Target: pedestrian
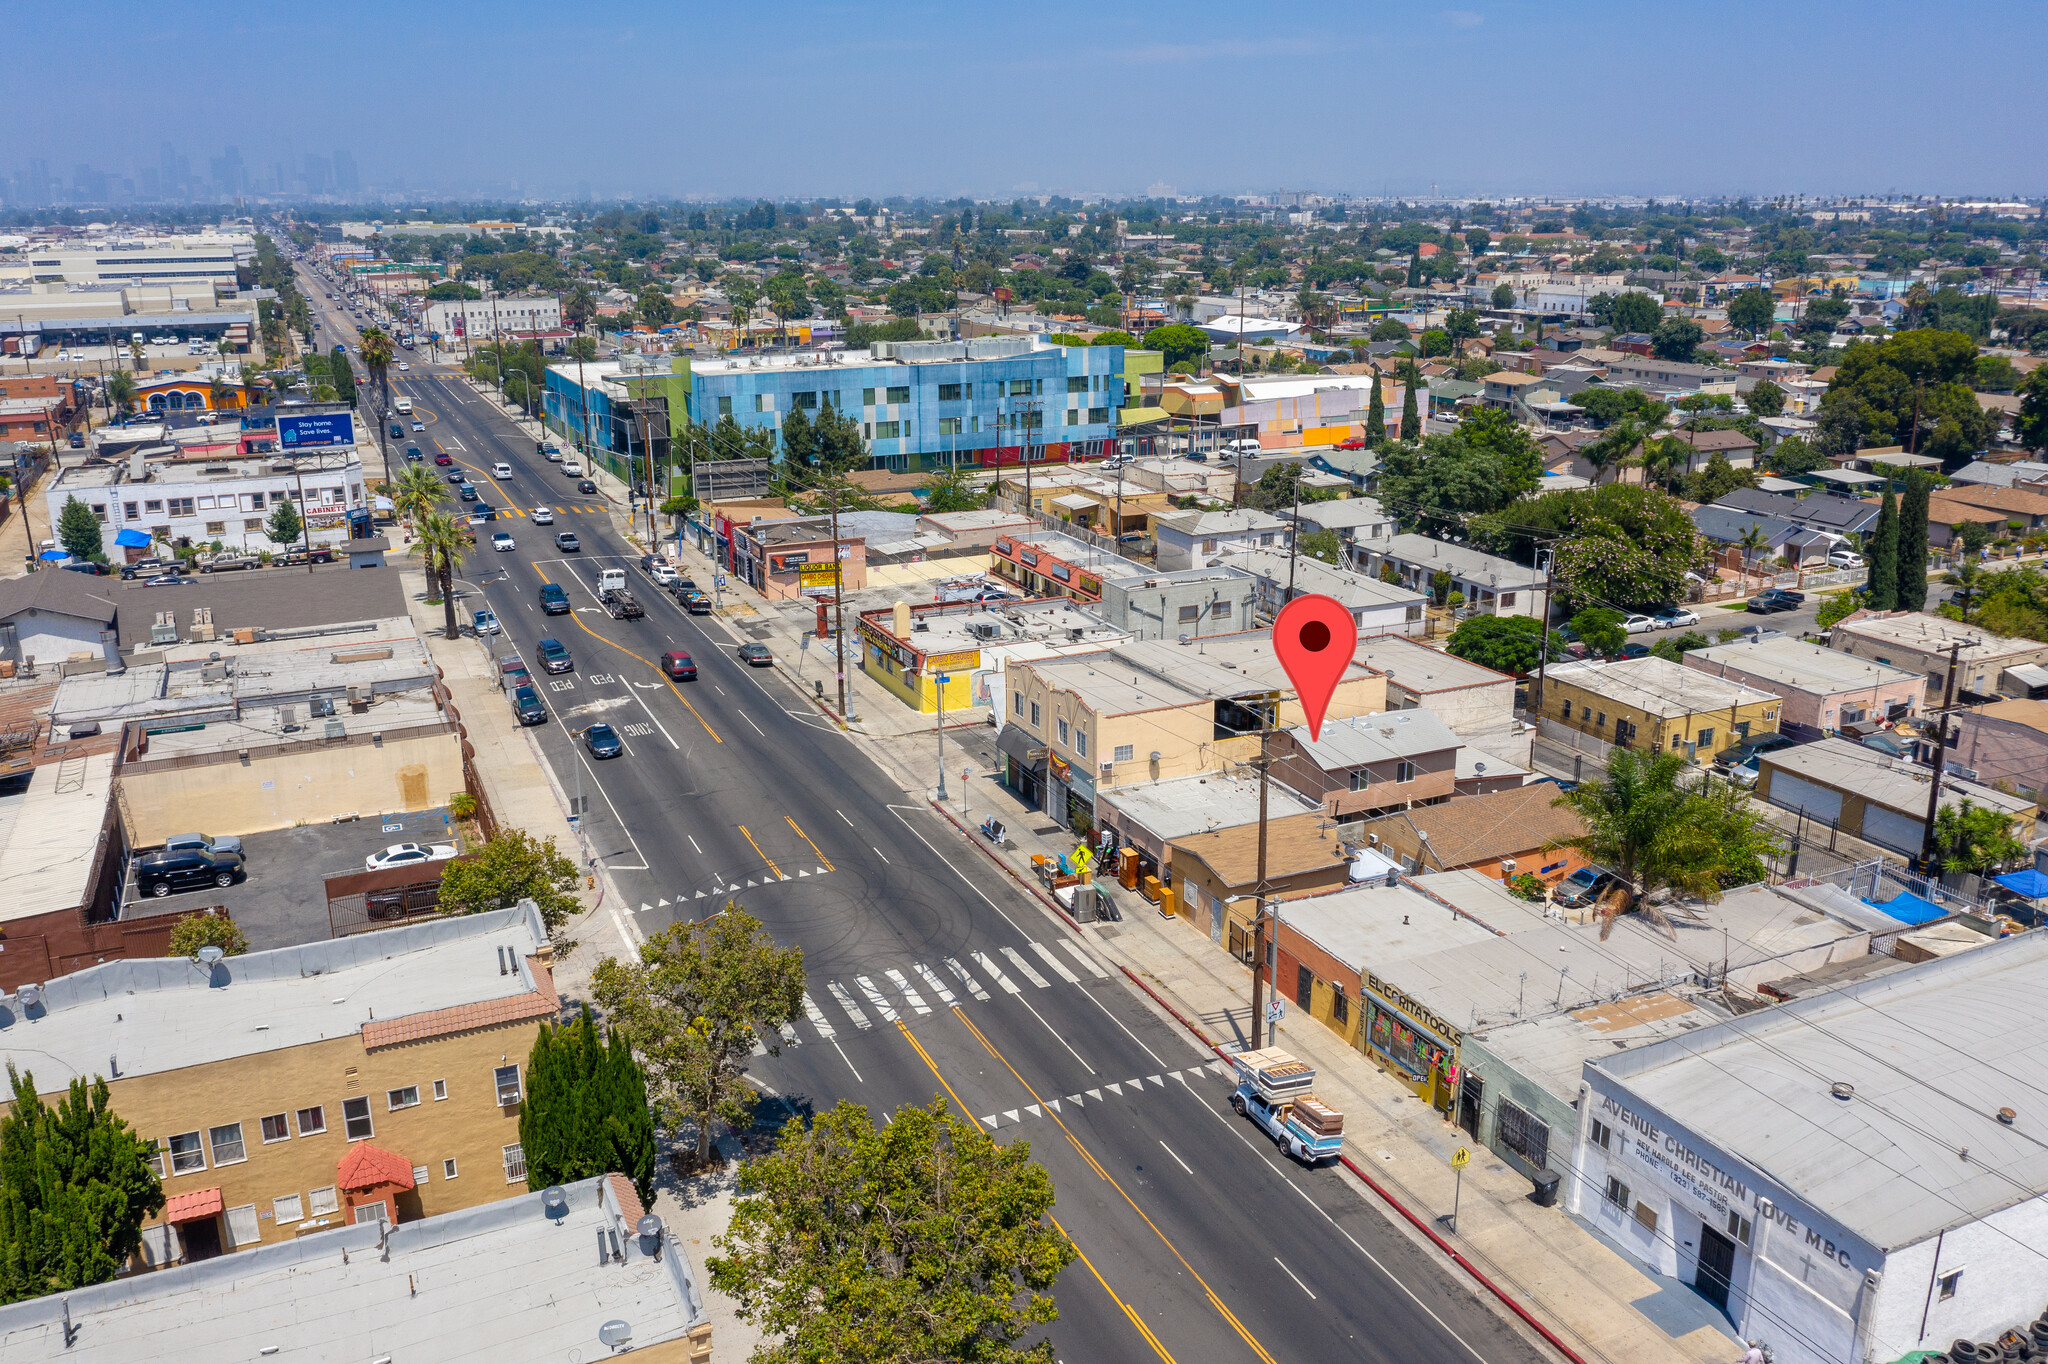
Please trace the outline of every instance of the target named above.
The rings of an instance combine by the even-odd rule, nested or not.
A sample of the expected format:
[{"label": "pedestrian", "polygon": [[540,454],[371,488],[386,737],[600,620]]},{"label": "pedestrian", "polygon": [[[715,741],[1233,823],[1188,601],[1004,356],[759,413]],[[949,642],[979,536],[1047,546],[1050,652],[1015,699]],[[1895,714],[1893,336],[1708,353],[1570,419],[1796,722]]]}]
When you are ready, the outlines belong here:
[{"label": "pedestrian", "polygon": [[1767,1364],[1768,1358],[1767,1354],[1758,1342],[1750,1342],[1740,1364]]}]

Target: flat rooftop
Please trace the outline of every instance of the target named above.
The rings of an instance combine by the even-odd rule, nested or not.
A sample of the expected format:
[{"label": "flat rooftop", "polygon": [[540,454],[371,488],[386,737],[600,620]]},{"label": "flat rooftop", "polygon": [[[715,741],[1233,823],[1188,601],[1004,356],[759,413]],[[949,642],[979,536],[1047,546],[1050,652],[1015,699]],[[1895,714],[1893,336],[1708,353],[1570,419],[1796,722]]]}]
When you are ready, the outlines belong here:
[{"label": "flat rooftop", "polygon": [[[547,941],[537,909],[515,908],[470,916],[439,918],[377,932],[230,957],[209,972],[189,958],[140,958],[105,963],[46,982],[36,1003],[24,1010],[17,996],[0,997],[0,1049],[33,1057],[37,1090],[44,1094],[63,1091],[72,1079],[107,1074],[111,1053],[121,1077],[160,1073],[361,1033],[367,1024],[392,1022],[438,1010],[536,996],[542,1002],[555,1000],[552,982],[525,960]],[[510,948],[518,969],[501,975],[497,949]]]},{"label": "flat rooftop", "polygon": [[[1256,823],[1258,816],[1258,782],[1217,772],[1147,783],[1106,788],[1100,793],[1103,800],[1133,822],[1167,842],[1207,831]],[[1268,820],[1315,812],[1319,808],[1281,785],[1268,783]]]},{"label": "flat rooftop", "polygon": [[[0,1306],[0,1356],[21,1360],[63,1359],[81,1364],[122,1364],[146,1358],[277,1360],[281,1364],[355,1364],[376,1359],[471,1361],[600,1359],[614,1352],[598,1336],[607,1321],[626,1322],[635,1351],[681,1339],[708,1320],[688,1258],[673,1239],[659,1248],[634,1234],[642,1208],[623,1176],[606,1175],[563,1186],[567,1207],[551,1217],[539,1191],[394,1226],[346,1226],[68,1292],[62,1309],[49,1297]],[[615,1239],[623,1258],[599,1257],[593,1248]],[[76,1340],[63,1338],[67,1310]]]},{"label": "flat rooftop", "polygon": [[2039,652],[2046,646],[2037,641],[2000,636],[1980,628],[1922,612],[1869,616],[1836,624],[1832,629],[1839,634],[1910,648],[1927,653],[1947,653],[1954,643],[1962,643],[1958,661],[1989,661],[2017,653]]},{"label": "flat rooftop", "polygon": [[[154,617],[161,612],[172,612],[181,637],[203,654],[248,649],[226,638],[233,630],[245,628],[306,641],[307,630],[395,621],[406,622],[402,635],[414,636],[400,575],[395,569],[355,569],[339,564],[307,570],[276,567],[188,577],[176,585],[152,586],[145,580],[100,579],[119,611],[120,646],[124,652],[150,645]],[[217,640],[205,646],[194,639],[195,614],[201,607],[209,609]],[[332,635],[331,644],[400,635],[395,628]]]},{"label": "flat rooftop", "polygon": [[[1807,780],[1862,796],[1865,800],[1925,820],[1933,769],[1841,738],[1830,738],[1762,754],[1759,763]],[[1942,807],[1968,800],[1974,805],[2018,815],[2036,809],[2035,802],[1947,774],[1942,781]]]},{"label": "flat rooftop", "polygon": [[[0,900],[0,923],[53,911],[76,909],[85,903],[112,793],[115,753],[103,752],[92,756],[35,766],[0,847],[0,864],[8,869],[9,894]],[[0,1051],[17,1044],[0,1044]]]},{"label": "flat rooftop", "polygon": [[[302,479],[318,479],[321,475],[338,476],[351,471],[360,476],[363,466],[356,447],[339,447],[297,460],[282,460],[276,455],[234,457],[222,459],[148,460],[142,480],[131,478],[129,461],[117,458],[108,463],[66,466],[49,491],[107,487],[179,486],[260,479],[273,481],[280,489],[295,493]],[[239,439],[239,428],[232,428],[234,438]]]},{"label": "flat rooftop", "polygon": [[1723,666],[1786,688],[1817,693],[1831,693],[1910,682],[1924,683],[1922,674],[1789,637],[1734,643],[1690,651],[1684,655],[1684,666],[1718,674]]},{"label": "flat rooftop", "polygon": [[1401,636],[1388,635],[1361,640],[1357,656],[1363,664],[1386,676],[1390,685],[1421,695],[1503,684],[1513,685],[1512,677]]},{"label": "flat rooftop", "polygon": [[[1588,1070],[1605,1076],[1712,1145],[1781,1182],[1800,1198],[1881,1250],[1910,1245],[2048,1192],[2048,1148],[2029,1127],[2027,1101],[2048,1088],[2048,934],[2026,933],[1691,1032],[1683,1038],[1588,1061]],[[1999,1108],[2016,1108],[2023,1116],[2013,1127],[1997,1121]]]},{"label": "flat rooftop", "polygon": [[1044,641],[1092,644],[1101,649],[1130,638],[1129,632],[1116,627],[1066,597],[1017,602],[959,603],[915,612],[913,629],[909,637],[896,636],[890,609],[862,614],[868,624],[929,654],[943,654],[962,650],[998,648],[1010,644]]},{"label": "flat rooftop", "polygon": [[1627,706],[1664,719],[1778,700],[1775,695],[1655,656],[1605,662],[1583,661],[1551,666],[1548,671],[1550,681],[1580,687],[1617,705]]}]

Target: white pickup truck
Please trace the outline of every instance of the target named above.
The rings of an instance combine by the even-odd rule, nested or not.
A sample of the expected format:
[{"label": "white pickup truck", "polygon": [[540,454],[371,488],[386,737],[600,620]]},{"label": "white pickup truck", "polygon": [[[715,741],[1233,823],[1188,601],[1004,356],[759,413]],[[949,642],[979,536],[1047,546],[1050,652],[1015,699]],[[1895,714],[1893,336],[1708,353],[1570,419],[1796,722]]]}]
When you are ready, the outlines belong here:
[{"label": "white pickup truck", "polygon": [[1309,1165],[1341,1154],[1343,1116],[1308,1092],[1314,1084],[1315,1070],[1283,1050],[1271,1048],[1232,1057],[1240,1082],[1230,1101],[1234,1110],[1254,1121],[1291,1155]]}]

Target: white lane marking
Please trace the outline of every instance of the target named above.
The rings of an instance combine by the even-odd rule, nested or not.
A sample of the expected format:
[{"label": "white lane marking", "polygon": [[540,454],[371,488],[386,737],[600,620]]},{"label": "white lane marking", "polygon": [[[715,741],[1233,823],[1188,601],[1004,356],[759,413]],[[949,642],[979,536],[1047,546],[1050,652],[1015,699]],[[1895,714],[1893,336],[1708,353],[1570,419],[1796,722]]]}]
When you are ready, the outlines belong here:
[{"label": "white lane marking", "polygon": [[977,951],[972,954],[986,973],[990,975],[1000,988],[1013,995],[1021,994],[1020,988],[1010,981],[997,965],[987,954]]},{"label": "white lane marking", "polygon": [[1018,971],[1035,986],[1039,988],[1049,988],[1049,981],[1039,975],[1014,947],[1005,946],[1000,949],[1003,954]]},{"label": "white lane marking", "polygon": [[591,784],[596,787],[604,798],[621,830],[629,840],[640,859],[638,866],[629,866],[610,862],[606,864],[611,870],[648,870],[647,858],[640,848],[629,827],[619,814],[614,803],[588,762],[583,760],[580,751],[575,756],[589,776]]},{"label": "white lane marking", "polygon": [[765,738],[765,732],[743,711],[738,711],[742,718],[752,727],[756,729],[757,734]]},{"label": "white lane marking", "polygon": [[1099,979],[1109,979],[1109,973],[1099,965],[1095,961],[1079,944],[1070,939],[1059,939],[1060,946],[1072,956],[1087,970]]},{"label": "white lane marking", "polygon": [[801,1045],[801,1038],[790,1023],[785,1022],[778,1025],[778,1030],[783,1040],[792,1045]]},{"label": "white lane marking", "polygon": [[846,1011],[858,1029],[865,1030],[871,1028],[871,1023],[846,990],[836,981],[830,981],[828,985],[828,989],[842,1009]]},{"label": "white lane marking", "polygon": [[1194,1171],[1161,1139],[1159,1143],[1183,1170],[1193,1176]]},{"label": "white lane marking", "polygon": [[638,946],[626,928],[625,921],[614,908],[611,912],[611,917],[625,946],[627,959],[638,960]]},{"label": "white lane marking", "polygon": [[842,1057],[855,1077],[857,1082],[864,1083],[864,1080],[835,1040],[832,1044]]},{"label": "white lane marking", "polygon": [[871,849],[876,852],[876,855],[882,859],[886,864],[893,865],[885,855],[880,852],[879,848],[871,844]]},{"label": "white lane marking", "polygon": [[952,1006],[957,1002],[954,996],[941,978],[923,963],[917,963],[914,968],[918,974],[937,995],[943,1005]]},{"label": "white lane marking", "polygon": [[802,997],[802,1005],[807,1016],[823,1040],[832,1041],[836,1036],[836,1032],[822,1011],[806,991]]},{"label": "white lane marking", "polygon": [[842,821],[848,824],[849,828],[854,827],[849,819],[840,811],[835,808],[835,814],[842,819]]},{"label": "white lane marking", "polygon": [[1068,983],[1078,985],[1081,981],[1073,972],[1046,947],[1037,941],[1032,941],[1029,945],[1037,955]]},{"label": "white lane marking", "polygon": [[962,982],[966,989],[978,1000],[987,1001],[991,997],[956,958],[948,957],[944,959],[947,965]]},{"label": "white lane marking", "polygon": [[686,834],[686,838],[690,841],[694,850],[702,857],[701,847],[697,845],[693,837]]},{"label": "white lane marking", "polygon": [[1283,1270],[1311,1300],[1317,1300],[1317,1295],[1310,1291],[1306,1286],[1276,1255],[1273,1259]]},{"label": "white lane marking", "polygon": [[891,967],[883,972],[909,1003],[918,1015],[922,1016],[930,1014],[930,1009],[901,971]]},{"label": "white lane marking", "polygon": [[857,976],[855,979],[869,1003],[880,1015],[884,1021],[897,1021],[897,1014],[886,998],[875,987],[867,976]]}]

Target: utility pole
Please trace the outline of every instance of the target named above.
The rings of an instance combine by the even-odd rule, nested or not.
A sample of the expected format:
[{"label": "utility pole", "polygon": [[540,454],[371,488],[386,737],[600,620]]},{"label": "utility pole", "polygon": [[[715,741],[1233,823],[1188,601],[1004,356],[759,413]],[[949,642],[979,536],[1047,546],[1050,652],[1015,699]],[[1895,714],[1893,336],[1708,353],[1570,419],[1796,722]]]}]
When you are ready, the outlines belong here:
[{"label": "utility pole", "polygon": [[847,711],[847,668],[843,608],[843,570],[838,519],[840,488],[835,475],[828,475],[836,480],[829,485],[829,499],[834,576],[833,582],[835,619],[834,632],[838,708],[843,725],[849,719]]},{"label": "utility pole", "polygon": [[1542,634],[1535,688],[1531,698],[1531,709],[1538,718],[1542,716],[1543,696],[1547,672],[1548,643],[1550,632],[1551,568],[1555,552],[1554,548],[1539,548],[1536,552],[1544,575],[1542,595]]},{"label": "utility pole", "polygon": [[[1939,807],[1941,783],[1949,732],[1949,709],[1953,705],[1959,654],[1964,641],[1956,640],[1951,644],[1942,706],[1937,718],[1937,740],[1923,841],[1922,860],[1931,872],[1935,870],[1936,819]],[[1970,641],[1973,647],[1978,641]]]},{"label": "utility pole", "polygon": [[1267,745],[1271,726],[1262,718],[1260,737],[1260,754],[1257,763],[1260,779],[1255,898],[1250,1033],[1254,1050],[1262,1048],[1266,1036],[1262,1002],[1262,972],[1266,965],[1265,912],[1268,841],[1269,754]]}]

